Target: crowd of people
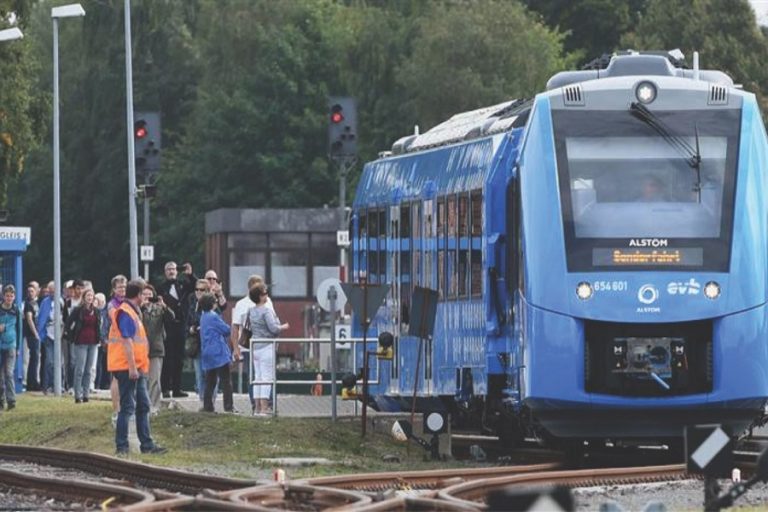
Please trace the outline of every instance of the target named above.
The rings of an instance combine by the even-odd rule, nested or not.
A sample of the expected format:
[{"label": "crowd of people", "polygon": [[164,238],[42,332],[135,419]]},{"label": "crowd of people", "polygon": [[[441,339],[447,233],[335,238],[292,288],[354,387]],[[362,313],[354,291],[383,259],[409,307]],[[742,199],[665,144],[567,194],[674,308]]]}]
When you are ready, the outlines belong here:
[{"label": "crowd of people", "polygon": [[[229,305],[216,271],[208,270],[201,279],[194,275],[191,264],[185,262],[180,271],[172,260],[164,265],[164,280],[155,286],[140,279],[129,280],[124,274],[112,277],[110,298],[95,291],[91,282],[75,279],[66,283],[64,293],[57,295],[53,281],[42,289],[36,281],[29,281],[21,312],[16,305],[16,291],[12,285],[4,286],[0,313],[0,408],[14,409],[16,403],[13,372],[17,351],[25,347],[25,390],[51,393],[54,389],[55,300],[59,301],[61,312],[61,388],[71,393],[76,404],[86,403],[95,389],[110,389],[118,455],[128,453],[128,418],[135,416],[141,451],[145,453],[163,453],[165,449],[155,444],[150,435],[149,417],[159,410],[162,398],[181,398],[189,396],[182,386],[182,372],[185,360],[189,358],[195,371],[195,389],[202,403],[201,411],[213,412],[216,394],[221,391],[225,412],[235,412],[230,370],[241,358],[241,335],[246,328],[252,339],[273,338],[289,327],[278,320],[263,277],[254,274],[248,281],[249,294],[236,303],[230,327],[221,316]],[[254,373],[250,378],[263,382],[272,381],[275,372],[272,345],[267,343],[251,343]],[[271,385],[248,386],[253,415],[271,415],[270,401]]]}]

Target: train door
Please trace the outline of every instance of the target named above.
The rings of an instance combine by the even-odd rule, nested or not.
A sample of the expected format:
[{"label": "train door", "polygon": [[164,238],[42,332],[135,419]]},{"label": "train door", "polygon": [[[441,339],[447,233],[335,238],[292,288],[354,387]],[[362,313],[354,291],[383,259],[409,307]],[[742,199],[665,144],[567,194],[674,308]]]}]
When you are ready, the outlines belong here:
[{"label": "train door", "polygon": [[401,307],[400,296],[402,271],[400,262],[402,249],[401,242],[401,206],[397,205],[389,208],[388,242],[389,251],[390,287],[390,293],[387,300],[388,306],[387,319],[388,329],[394,336],[393,357],[390,366],[391,372],[390,377],[389,393],[397,393],[399,386],[399,349],[401,334],[400,326],[401,318]]}]

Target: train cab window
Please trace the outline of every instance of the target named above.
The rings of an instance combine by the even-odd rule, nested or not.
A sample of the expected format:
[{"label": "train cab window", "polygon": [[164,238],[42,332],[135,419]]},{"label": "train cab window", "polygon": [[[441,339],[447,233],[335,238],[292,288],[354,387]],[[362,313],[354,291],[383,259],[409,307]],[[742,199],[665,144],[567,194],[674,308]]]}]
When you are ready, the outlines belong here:
[{"label": "train cab window", "polygon": [[[629,270],[664,269],[726,271],[729,267],[733,220],[734,192],[740,131],[740,108],[697,110],[653,110],[649,117],[637,118],[630,110],[578,112],[554,111],[553,118],[568,265],[569,271],[589,271],[622,268]],[[648,239],[664,245],[650,247],[632,245],[635,241]]]}]

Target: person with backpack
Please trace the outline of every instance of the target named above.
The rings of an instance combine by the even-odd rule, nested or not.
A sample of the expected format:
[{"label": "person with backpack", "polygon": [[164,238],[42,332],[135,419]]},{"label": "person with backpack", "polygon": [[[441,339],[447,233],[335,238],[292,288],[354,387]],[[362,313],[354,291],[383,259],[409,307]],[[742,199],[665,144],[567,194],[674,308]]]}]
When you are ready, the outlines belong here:
[{"label": "person with backpack", "polygon": [[15,302],[16,292],[14,285],[6,285],[3,289],[3,301],[0,305],[0,410],[6,403],[8,410],[15,408],[16,401],[15,392],[14,372],[17,351],[19,346],[21,327],[21,315]]}]

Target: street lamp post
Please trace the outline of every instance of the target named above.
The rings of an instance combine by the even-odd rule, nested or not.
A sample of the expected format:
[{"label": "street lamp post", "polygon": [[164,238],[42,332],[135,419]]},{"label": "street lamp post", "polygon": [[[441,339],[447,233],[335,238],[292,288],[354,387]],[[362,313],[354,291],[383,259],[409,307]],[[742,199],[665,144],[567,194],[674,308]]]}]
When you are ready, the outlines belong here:
[{"label": "street lamp post", "polygon": [[53,357],[54,369],[54,381],[53,385],[55,396],[61,396],[61,314],[61,303],[59,299],[61,295],[61,258],[60,207],[60,149],[59,126],[59,70],[58,47],[58,22],[60,18],[81,17],[85,15],[85,11],[80,4],[70,4],[53,8],[51,14],[53,25],[53,105],[54,109],[53,118],[54,125],[53,130],[53,177],[54,205],[53,209],[54,239],[54,276],[55,292],[52,298],[54,305],[54,353]]},{"label": "street lamp post", "polygon": [[126,94],[127,141],[129,189],[129,231],[130,259],[131,279],[139,278],[138,261],[138,235],[137,231],[136,182],[134,143],[134,123],[133,100],[132,73],[131,14],[131,7],[130,0],[124,0],[124,22],[125,40]]}]

